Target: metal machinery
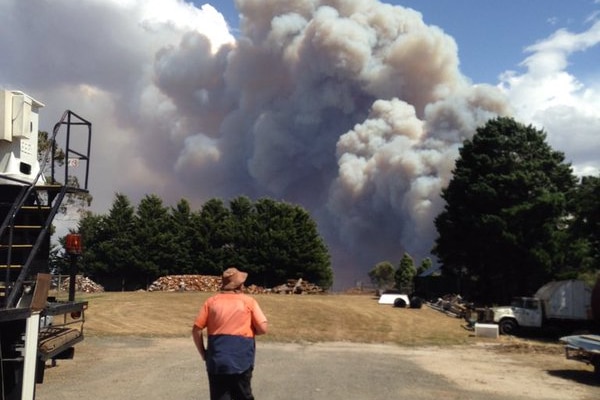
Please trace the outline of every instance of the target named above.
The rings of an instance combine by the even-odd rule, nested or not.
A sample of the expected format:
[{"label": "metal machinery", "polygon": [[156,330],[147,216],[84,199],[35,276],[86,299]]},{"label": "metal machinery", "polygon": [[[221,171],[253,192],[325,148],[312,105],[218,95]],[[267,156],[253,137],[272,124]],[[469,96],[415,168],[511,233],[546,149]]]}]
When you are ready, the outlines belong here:
[{"label": "metal machinery", "polygon": [[[52,279],[49,268],[50,239],[53,220],[67,195],[87,192],[91,135],[91,123],[67,109],[48,137],[49,148],[41,155],[38,150],[38,111],[44,105],[20,91],[0,90],[0,379],[0,400],[35,399],[35,385],[42,382],[47,362],[54,363],[56,359],[68,359],[73,357],[75,344],[83,340],[84,313],[88,302],[76,302],[70,290],[68,301],[48,297]],[[70,170],[75,165],[85,167],[82,181],[70,179]],[[56,154],[61,146],[66,160],[59,169]],[[43,175],[46,169],[50,170],[49,178]],[[60,184],[57,179],[64,179]]]}]

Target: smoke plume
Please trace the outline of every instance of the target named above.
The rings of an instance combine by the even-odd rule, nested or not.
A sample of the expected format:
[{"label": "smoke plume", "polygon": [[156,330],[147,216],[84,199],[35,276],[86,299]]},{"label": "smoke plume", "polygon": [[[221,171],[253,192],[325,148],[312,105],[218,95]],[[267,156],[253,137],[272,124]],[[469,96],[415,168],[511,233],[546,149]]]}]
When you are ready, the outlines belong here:
[{"label": "smoke plume", "polygon": [[435,235],[433,219],[442,209],[440,190],[449,181],[459,145],[490,117],[508,112],[506,103],[494,87],[472,85],[460,72],[455,41],[436,27],[426,26],[417,12],[372,1],[260,1],[237,1],[242,16],[241,33],[234,44],[212,54],[199,36],[194,47],[187,41],[160,54],[155,65],[157,85],[178,106],[180,122],[199,130],[187,139],[178,156],[176,172],[191,185],[205,188],[208,181],[222,196],[233,196],[242,192],[299,203],[308,208],[317,219],[334,254],[336,278],[345,280],[360,279],[379,261],[389,260],[396,264],[405,250],[418,262],[429,255]]},{"label": "smoke plume", "polygon": [[[34,12],[46,18],[31,24],[29,47],[18,50],[20,59],[31,62],[27,52],[40,52],[44,47],[43,62],[30,66],[30,72],[18,69],[19,61],[8,61],[13,82],[25,84],[41,101],[71,103],[96,123],[95,181],[107,204],[117,190],[135,200],[150,192],[172,201],[185,197],[198,206],[211,197],[269,197],[303,205],[315,219],[332,253],[336,284],[339,289],[363,279],[378,261],[397,263],[406,251],[418,262],[429,254],[436,235],[432,219],[443,209],[439,191],[448,183],[460,145],[491,117],[509,113],[508,104],[496,87],[472,84],[460,71],[456,42],[439,28],[426,25],[417,11],[372,0],[236,0],[241,19],[240,32],[233,37],[217,11],[208,5],[200,9],[175,0],[159,2],[63,1],[11,1],[2,5],[0,25],[17,26],[6,15],[22,21]],[[74,34],[78,39],[70,48],[64,44]],[[63,15],[80,16],[67,24]],[[29,82],[36,72],[44,77]],[[96,117],[98,113],[111,116],[106,120]]]}]

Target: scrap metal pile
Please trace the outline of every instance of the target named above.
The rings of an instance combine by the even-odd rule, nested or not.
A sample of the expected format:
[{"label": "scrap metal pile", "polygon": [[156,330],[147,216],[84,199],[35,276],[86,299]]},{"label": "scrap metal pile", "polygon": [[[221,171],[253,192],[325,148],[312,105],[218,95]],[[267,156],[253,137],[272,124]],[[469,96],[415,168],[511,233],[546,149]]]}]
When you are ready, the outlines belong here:
[{"label": "scrap metal pile", "polygon": [[460,295],[446,295],[434,302],[428,302],[427,305],[432,308],[458,318],[465,318],[470,312],[472,308],[472,304],[464,301]]}]

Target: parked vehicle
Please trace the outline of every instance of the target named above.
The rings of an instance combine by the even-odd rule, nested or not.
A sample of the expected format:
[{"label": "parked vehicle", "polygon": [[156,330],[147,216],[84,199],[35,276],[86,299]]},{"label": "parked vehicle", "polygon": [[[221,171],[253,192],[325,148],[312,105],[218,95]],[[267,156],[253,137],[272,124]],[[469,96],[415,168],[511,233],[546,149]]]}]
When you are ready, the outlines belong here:
[{"label": "parked vehicle", "polygon": [[[565,354],[567,359],[579,361],[593,366],[596,377],[600,380],[600,335],[594,334],[586,334],[584,335],[571,335],[560,338],[560,341],[565,344]],[[592,312],[595,322],[600,325],[600,275],[592,291]],[[596,329],[600,329],[600,326],[596,326]]]},{"label": "parked vehicle", "polygon": [[484,313],[479,313],[484,317],[477,322],[495,323],[499,325],[499,331],[503,334],[514,334],[519,328],[540,328],[552,326],[559,326],[586,327],[593,319],[591,299],[592,288],[581,280],[566,280],[547,283],[538,290],[533,297],[515,297],[509,306],[493,307]]},{"label": "parked vehicle", "polygon": [[573,335],[560,338],[561,342],[565,343],[565,353],[567,359],[579,361],[593,366],[596,377],[600,379],[600,335]]}]

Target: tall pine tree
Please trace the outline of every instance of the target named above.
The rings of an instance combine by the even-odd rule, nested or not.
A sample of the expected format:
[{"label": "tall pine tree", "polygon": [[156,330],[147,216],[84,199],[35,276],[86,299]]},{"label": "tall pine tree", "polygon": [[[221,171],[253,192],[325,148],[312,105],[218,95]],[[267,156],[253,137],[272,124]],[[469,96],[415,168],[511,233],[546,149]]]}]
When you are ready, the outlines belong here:
[{"label": "tall pine tree", "polygon": [[565,163],[563,154],[553,150],[546,142],[545,133],[530,126],[525,126],[509,118],[497,118],[478,129],[472,140],[466,141],[461,149],[452,178],[442,195],[446,203],[444,210],[434,221],[439,235],[433,250],[441,262],[445,273],[463,278],[463,289],[476,299],[489,302],[506,301],[514,295],[530,295],[545,282],[560,274],[564,262],[567,237],[564,222],[567,216],[567,196],[573,190],[576,181],[569,164]]}]

